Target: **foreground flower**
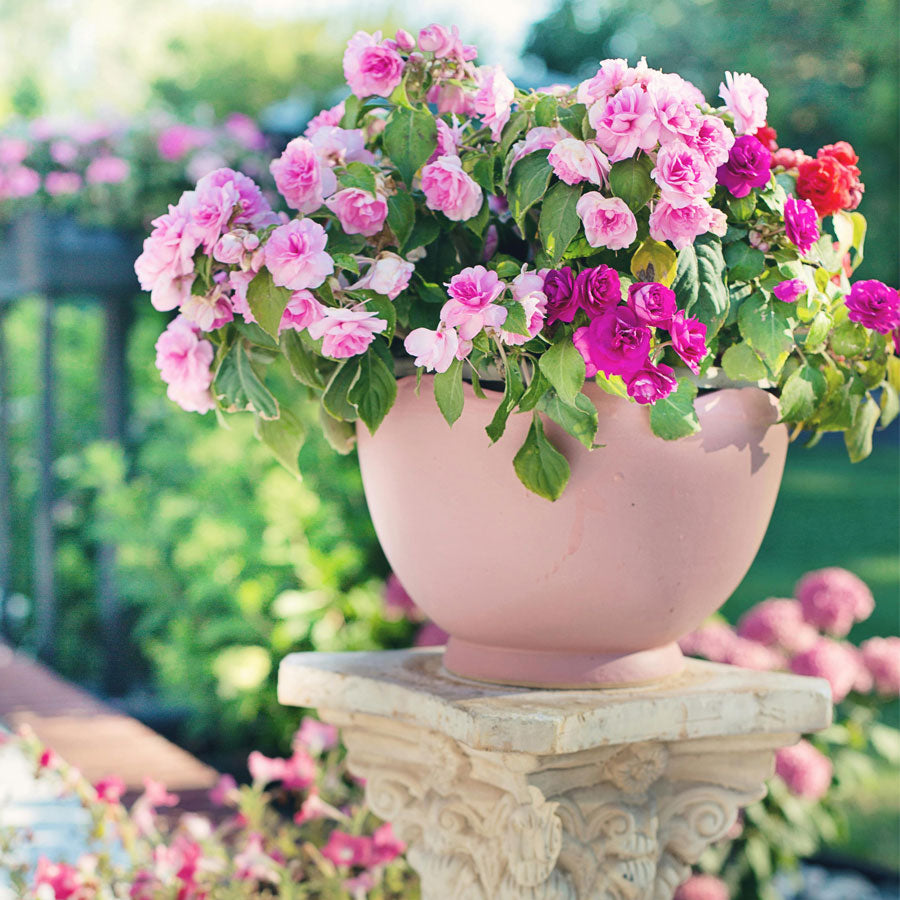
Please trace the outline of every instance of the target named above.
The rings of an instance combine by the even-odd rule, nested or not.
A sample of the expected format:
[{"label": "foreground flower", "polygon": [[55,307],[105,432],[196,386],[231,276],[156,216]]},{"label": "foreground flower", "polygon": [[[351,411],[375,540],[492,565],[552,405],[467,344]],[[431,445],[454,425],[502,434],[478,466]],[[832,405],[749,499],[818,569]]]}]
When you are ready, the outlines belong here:
[{"label": "foreground flower", "polygon": [[604,184],[610,168],[609,161],[594,141],[585,142],[571,137],[562,140],[554,145],[548,157],[548,161],[553,168],[555,175],[567,184],[573,185],[587,181],[599,186]]},{"label": "foreground flower", "polygon": [[442,306],[441,319],[446,326],[459,326],[459,337],[470,341],[485,326],[499,327],[505,320],[508,312],[502,307],[493,305],[503,292],[505,288],[496,272],[488,270],[481,265],[467,268],[451,278],[448,287],[449,300]]},{"label": "foreground flower", "polygon": [[500,66],[482,66],[477,71],[478,90],[473,99],[473,110],[491,130],[491,135],[494,141],[500,140],[500,135],[510,116],[511,106],[515,96],[515,87]]},{"label": "foreground flower", "polygon": [[800,297],[808,291],[807,285],[799,279],[790,279],[779,283],[773,289],[773,293],[777,299],[783,302],[790,303],[796,302]]},{"label": "foreground flower", "polygon": [[649,95],[637,85],[624,88],[604,104],[601,100],[589,109],[590,124],[596,129],[598,145],[608,157],[611,163],[634,156],[637,150],[652,150],[658,141],[659,129]]},{"label": "foreground flower", "polygon": [[582,270],[575,279],[572,295],[578,306],[592,317],[599,315],[618,305],[621,299],[621,281],[618,272],[608,266],[602,264],[597,267]]},{"label": "foreground flower", "polygon": [[187,411],[206,412],[215,407],[215,402],[209,389],[212,382],[212,373],[210,369],[214,355],[213,345],[208,341],[199,339],[198,329],[181,316],[173,320],[156,342],[156,365],[164,382],[168,385],[167,396]]},{"label": "foreground flower", "polygon": [[299,332],[323,318],[326,310],[309,290],[300,290],[292,293],[283,313],[279,328],[279,333],[286,329],[292,329]]},{"label": "foreground flower", "polygon": [[674,349],[685,363],[695,374],[699,372],[701,363],[709,353],[705,338],[707,329],[705,324],[696,319],[687,317],[682,310],[678,310],[673,316],[669,329]]},{"label": "foreground flower", "polygon": [[827,156],[814,159],[806,158],[799,164],[796,188],[799,196],[811,202],[819,216],[831,215],[843,209],[850,207],[853,199],[851,192],[857,181],[851,170],[834,157]]},{"label": "foreground flower", "polygon": [[707,201],[702,200],[696,203],[676,208],[664,201],[657,202],[650,216],[650,236],[657,241],[671,241],[677,250],[683,249],[694,242],[696,238],[708,232],[723,236],[728,228],[725,213],[720,210],[713,209]]},{"label": "foreground flower", "polygon": [[801,254],[806,254],[819,238],[819,231],[817,213],[810,201],[788,197],[785,202],[784,212],[786,233],[789,240],[800,250]]},{"label": "foreground flower", "polygon": [[303,138],[295,138],[287,146],[280,157],[269,165],[279,191],[288,205],[302,214],[311,213],[320,207],[326,197],[333,193],[337,185],[336,177],[329,167],[321,165],[316,149],[310,140]]},{"label": "foreground flower", "polygon": [[413,263],[405,261],[399,255],[385,250],[374,260],[365,275],[352,286],[357,289],[370,289],[393,300],[406,289],[415,267]]},{"label": "foreground flower", "polygon": [[719,167],[716,174],[718,183],[723,185],[735,198],[747,197],[751,189],[764,187],[769,183],[770,175],[771,152],[753,135],[743,135],[736,140],[729,154],[727,162]]},{"label": "foreground flower", "polygon": [[343,59],[343,72],[351,91],[361,99],[371,95],[388,96],[401,81],[404,67],[404,60],[395,50],[381,43],[381,32],[377,31],[372,35],[359,30],[349,41]]},{"label": "foreground flower", "polygon": [[592,377],[601,371],[608,376],[620,375],[627,379],[633,377],[647,362],[650,344],[650,330],[641,324],[633,311],[625,307],[617,307],[594,319],[589,326],[576,329],[573,338],[575,345],[585,360],[588,377]]},{"label": "foreground flower", "polygon": [[576,204],[576,212],[583,224],[587,241],[593,247],[605,247],[611,250],[628,248],[634,241],[637,235],[637,221],[633,213],[622,198],[605,198],[598,192],[590,192],[583,195]]},{"label": "foreground flower", "polygon": [[801,740],[795,745],[779,749],[776,753],[776,773],[786,784],[791,793],[810,800],[819,800],[827,793],[831,785],[833,768],[831,761],[806,740]]},{"label": "foreground flower", "polygon": [[465,221],[474,217],[480,211],[483,200],[482,188],[462,169],[461,160],[456,156],[446,155],[423,167],[421,177],[421,184],[426,200],[426,204],[430,209],[444,213],[450,221]]},{"label": "foreground flower", "polygon": [[734,115],[735,129],[741,135],[752,134],[766,124],[768,91],[753,75],[725,72],[725,83],[720,84],[719,96],[725,101],[726,109]]},{"label": "foreground flower", "polygon": [[671,367],[661,364],[655,366],[648,364],[631,377],[627,384],[627,394],[640,404],[652,404],[669,395],[677,386],[677,381],[674,375],[674,371]]},{"label": "foreground flower", "polygon": [[380,195],[373,195],[367,191],[357,188],[347,188],[334,194],[326,200],[326,204],[337,216],[345,233],[372,236],[381,230],[387,217],[388,209],[386,200]]},{"label": "foreground flower", "polygon": [[309,219],[295,220],[274,229],[265,247],[265,262],[276,284],[295,290],[318,287],[334,270],[334,262],[325,250],[327,236],[323,227]]},{"label": "foreground flower", "polygon": [[385,330],[387,326],[387,321],[378,317],[376,312],[364,309],[326,308],[323,317],[309,326],[308,332],[312,338],[323,340],[322,353],[326,356],[336,359],[340,359],[358,355],[364,352],[376,335]]},{"label": "foreground flower", "polygon": [[643,324],[668,328],[676,311],[676,300],[675,293],[667,287],[659,283],[653,282],[636,282],[628,287],[628,305]]},{"label": "foreground flower", "polygon": [[849,319],[882,334],[887,334],[900,325],[900,291],[890,287],[877,280],[856,281],[851,287],[850,293],[845,299]]},{"label": "foreground flower", "polygon": [[425,328],[419,328],[412,331],[404,340],[404,347],[407,353],[414,358],[414,365],[425,367],[427,371],[445,372],[455,359],[459,345],[459,340],[456,330],[451,327],[440,326],[436,331]]},{"label": "foreground flower", "polygon": [[190,212],[193,196],[185,195],[177,206],[170,206],[168,212],[154,220],[151,235],[145,239],[142,252],[135,263],[135,270],[143,290],[150,291],[151,302],[156,309],[164,311],[176,308],[188,297],[195,278],[193,256],[201,241],[191,226]]}]

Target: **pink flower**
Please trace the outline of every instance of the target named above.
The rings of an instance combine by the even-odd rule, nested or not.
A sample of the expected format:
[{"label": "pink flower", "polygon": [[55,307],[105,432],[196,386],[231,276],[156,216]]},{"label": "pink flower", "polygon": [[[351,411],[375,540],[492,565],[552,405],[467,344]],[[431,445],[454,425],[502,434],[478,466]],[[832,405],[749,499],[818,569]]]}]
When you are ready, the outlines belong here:
[{"label": "pink flower", "polygon": [[786,784],[791,793],[810,800],[820,800],[828,791],[831,785],[833,770],[831,761],[806,740],[801,740],[795,745],[779,749],[776,753],[776,773]]},{"label": "pink flower", "polygon": [[421,626],[416,635],[413,646],[420,647],[444,646],[447,642],[450,636],[434,622],[428,621]]},{"label": "pink flower", "polygon": [[675,208],[690,205],[707,195],[716,183],[716,172],[706,162],[702,154],[681,143],[663,145],[657,155],[656,164],[650,175],[661,188],[661,199]]},{"label": "pink flower", "polygon": [[337,829],[331,832],[327,842],[321,851],[322,856],[338,866],[354,867],[358,866],[368,868],[373,858],[373,841],[371,837],[365,836],[354,836]]},{"label": "pink flower", "polygon": [[74,194],[82,187],[82,179],[80,175],[74,172],[52,171],[46,175],[44,182],[44,187],[48,194],[52,196],[62,196]]},{"label": "pink flower", "polygon": [[344,232],[348,234],[359,234],[370,236],[377,234],[382,228],[387,217],[388,209],[386,199],[380,194],[374,195],[360,188],[346,188],[335,193],[326,201],[326,205],[336,214]]},{"label": "pink flower", "polygon": [[372,290],[393,300],[408,286],[410,278],[415,268],[413,263],[404,260],[396,254],[389,251],[383,251],[372,263],[365,275],[351,287],[358,289],[365,289]]},{"label": "pink flower", "polygon": [[589,121],[597,133],[596,140],[600,147],[608,156],[611,163],[634,156],[638,149],[650,150],[656,147],[659,135],[659,127],[649,95],[637,85],[624,88],[605,103],[598,102],[589,109]]},{"label": "pink flower", "polygon": [[675,207],[664,201],[657,202],[650,216],[650,236],[657,241],[671,241],[678,251],[693,243],[696,237],[711,231],[722,237],[727,229],[726,215],[723,211],[713,209],[704,199],[696,203],[681,207]]},{"label": "pink flower", "polygon": [[773,293],[780,301],[788,303],[796,302],[808,289],[807,285],[800,279],[789,279],[781,282],[773,287]]},{"label": "pink flower", "polygon": [[98,781],[94,786],[97,796],[97,800],[109,804],[115,804],[119,803],[126,790],[125,782],[120,778],[116,776],[108,776]]},{"label": "pink flower", "polygon": [[254,784],[260,786],[264,786],[270,783],[283,781],[287,770],[287,761],[282,758],[270,758],[258,751],[252,751],[248,757],[247,766]]},{"label": "pink flower", "polygon": [[183,302],[180,309],[180,313],[183,318],[201,330],[207,332],[221,327],[234,319],[232,304],[225,292],[228,286],[227,276],[221,272],[216,274],[215,278],[220,280],[205,294],[199,294],[191,293]]},{"label": "pink flower", "polygon": [[226,118],[223,124],[225,132],[247,150],[258,151],[265,149],[266,144],[265,137],[255,122],[250,116],[240,113],[231,113]]},{"label": "pink flower", "polygon": [[235,855],[234,860],[235,871],[233,876],[240,881],[251,881],[257,883],[267,883],[277,885],[280,879],[280,868],[275,859],[265,851],[263,835],[257,833],[251,833],[241,851]]},{"label": "pink flower", "polygon": [[404,853],[407,846],[395,836],[391,824],[387,822],[375,829],[372,836],[372,855],[371,866],[385,865]]},{"label": "pink flower", "polygon": [[707,115],[701,117],[697,133],[686,137],[687,144],[701,153],[707,163],[711,168],[716,169],[728,161],[730,151],[735,142],[734,134],[721,119],[715,116]]},{"label": "pink flower", "polygon": [[436,104],[438,115],[452,114],[467,116],[472,115],[472,93],[460,85],[448,83],[435,83],[429,90],[427,94],[427,101]]},{"label": "pink flower", "polygon": [[804,620],[799,603],[793,599],[780,599],[772,598],[759,603],[747,612],[739,621],[737,631],[741,637],[755,641],[769,647],[778,647],[790,653],[798,653],[808,649],[820,639],[817,630]]},{"label": "pink flower", "polygon": [[293,820],[295,824],[302,825],[309,821],[326,818],[337,820],[346,820],[347,816],[337,809],[321,799],[317,788],[311,787],[299,810],[295,813]]},{"label": "pink flower", "polygon": [[175,308],[189,296],[194,277],[194,267],[193,256],[201,241],[191,227],[190,206],[193,200],[193,192],[187,192],[181,199],[177,207],[169,206],[169,212],[152,221],[153,229],[150,235],[144,240],[142,253],[135,262],[135,270],[142,288],[151,292],[151,302],[156,309],[166,311]]},{"label": "pink flower", "polygon": [[415,39],[410,32],[404,29],[398,29],[394,39],[399,49],[408,52],[415,48]]},{"label": "pink flower", "polygon": [[791,670],[797,674],[825,678],[831,686],[832,696],[835,703],[842,701],[853,688],[857,678],[858,668],[862,664],[855,649],[850,645],[821,637],[811,648],[794,656],[790,663]]},{"label": "pink flower", "polygon": [[678,642],[681,649],[685,654],[692,656],[698,656],[714,662],[726,662],[734,645],[735,635],[732,629],[727,625],[721,622],[714,622],[696,629],[683,637]]},{"label": "pink flower", "polygon": [[616,307],[593,319],[589,326],[578,328],[573,335],[574,344],[585,360],[588,377],[592,377],[602,370],[607,376],[620,375],[627,379],[633,378],[647,363],[651,336],[648,328],[640,324],[634,312],[626,307]]},{"label": "pink flower", "polygon": [[873,679],[876,690],[881,694],[892,696],[900,694],[900,637],[873,637],[863,642],[860,647],[863,663]]},{"label": "pink flower", "polygon": [[315,783],[317,771],[315,763],[305,748],[295,741],[292,756],[284,761],[284,767],[281,780],[284,788],[290,791],[297,791],[304,790]]},{"label": "pink flower", "polygon": [[529,130],[526,135],[524,140],[516,142],[512,147],[513,152],[511,165],[515,165],[519,160],[532,153],[542,149],[551,149],[558,143],[571,137],[571,134],[561,127],[538,126]]},{"label": "pink flower", "polygon": [[338,731],[335,726],[305,715],[301,721],[300,727],[295,734],[293,740],[294,746],[300,745],[306,748],[312,755],[319,755],[336,747],[338,740]]},{"label": "pink flower", "polygon": [[0,165],[7,166],[13,166],[23,163],[31,151],[31,147],[28,141],[22,138],[10,137],[2,137],[0,140]]},{"label": "pink flower", "polygon": [[673,314],[671,324],[668,328],[672,341],[674,349],[685,363],[695,374],[699,372],[700,364],[709,352],[705,340],[707,328],[705,324],[694,318],[687,317],[682,309]]},{"label": "pink flower", "polygon": [[805,620],[820,629],[840,638],[848,634],[854,622],[861,621],[869,617],[874,609],[874,599],[867,585],[857,576],[845,569],[830,567],[805,574],[795,586],[794,593],[801,606]]},{"label": "pink flower", "polygon": [[117,184],[126,180],[130,173],[130,164],[122,158],[110,155],[104,155],[96,158],[89,164],[85,172],[85,179],[88,184]]},{"label": "pink flower", "polygon": [[57,900],[79,900],[84,895],[83,886],[83,880],[77,868],[65,863],[53,863],[42,855],[38,860],[34,877],[33,887],[38,896],[46,896],[39,888],[46,887],[52,892],[51,896]]},{"label": "pink flower", "polygon": [[666,397],[677,388],[677,382],[672,368],[661,363],[655,366],[648,362],[645,366],[632,376],[627,383],[627,394],[640,404],[653,404],[658,400]]},{"label": "pink flower", "polygon": [[808,155],[801,150],[794,150],[782,147],[775,151],[772,156],[771,164],[772,168],[780,167],[787,170],[798,169],[801,164],[812,159]]},{"label": "pink flower", "polygon": [[515,97],[515,87],[500,66],[482,66],[476,70],[476,80],[479,88],[473,99],[473,110],[491,130],[493,141],[499,141],[503,129],[510,117],[512,104]]},{"label": "pink flower", "polygon": [[404,62],[401,56],[393,49],[382,44],[380,30],[371,35],[363,31],[357,31],[349,41],[343,59],[343,72],[351,91],[361,99],[374,95],[387,97],[400,83],[403,74]]},{"label": "pink flower", "polygon": [[653,109],[659,128],[659,140],[664,146],[673,142],[682,144],[697,134],[700,124],[700,116],[693,97],[689,97],[684,89],[685,82],[680,79],[669,81],[658,79],[648,89]]},{"label": "pink flower", "polygon": [[51,159],[60,166],[69,167],[73,165],[78,157],[79,152],[77,144],[70,140],[64,139],[60,139],[52,142],[49,149]]},{"label": "pink flower", "polygon": [[308,327],[308,333],[315,339],[323,339],[322,351],[323,355],[336,359],[348,358],[363,353],[373,340],[375,335],[384,331],[387,326],[387,321],[377,317],[377,313],[364,309],[326,308],[322,319],[315,322]]},{"label": "pink flower", "polygon": [[356,161],[368,164],[375,164],[374,154],[365,147],[365,138],[362,129],[346,129],[334,126],[323,125],[315,130],[310,140],[315,148],[318,157],[321,162],[330,167],[347,164]]},{"label": "pink flower", "polygon": [[424,366],[427,371],[445,372],[450,366],[455,358],[459,345],[458,335],[455,329],[441,324],[435,331],[425,328],[418,328],[412,331],[404,340],[404,347],[407,353],[414,357],[415,366]]},{"label": "pink flower", "polygon": [[287,146],[281,156],[270,163],[270,169],[278,189],[285,199],[287,205],[303,214],[311,213],[321,206],[325,197],[333,193],[337,185],[336,177],[331,169],[321,163],[313,143],[305,138],[295,138]]},{"label": "pink flower", "polygon": [[300,290],[292,293],[284,311],[279,326],[279,333],[287,329],[292,329],[299,332],[324,317],[324,308],[309,290]]},{"label": "pink flower", "polygon": [[334,262],[325,250],[327,236],[323,227],[312,220],[305,219],[301,221],[294,220],[273,230],[265,247],[265,264],[271,273],[275,283],[293,290],[319,287],[334,270]]},{"label": "pink flower", "polygon": [[819,237],[818,215],[813,205],[808,200],[795,198],[790,196],[785,200],[784,213],[787,238],[804,254],[813,246]]},{"label": "pink flower", "polygon": [[637,233],[637,221],[633,213],[622,198],[604,198],[600,192],[594,191],[583,194],[576,204],[576,211],[583,224],[587,241],[593,247],[605,247],[612,250],[628,248],[635,240]]},{"label": "pink flower", "polygon": [[178,161],[195,149],[208,145],[213,137],[207,130],[187,124],[176,124],[164,130],[157,139],[157,150],[163,159],[172,162]]},{"label": "pink flower", "polygon": [[210,370],[215,350],[210,342],[199,338],[197,329],[181,316],[177,316],[168,326],[156,343],[156,365],[164,382],[168,385],[167,392],[168,397],[186,410],[204,413],[215,407],[215,402],[210,391],[213,375]]},{"label": "pink flower", "polygon": [[39,190],[41,183],[40,175],[35,170],[25,166],[17,166],[4,173],[0,173],[0,198],[6,197],[21,198],[32,196]]},{"label": "pink flower", "polygon": [[441,212],[453,222],[463,222],[478,215],[483,199],[483,194],[477,182],[464,171],[458,156],[440,156],[435,161],[424,166],[422,170],[422,189],[425,194],[425,205],[429,208]]},{"label": "pink flower", "polygon": [[219,778],[215,785],[209,792],[209,796],[212,803],[217,806],[234,805],[239,797],[237,781],[229,774],[223,774]]},{"label": "pink flower", "polygon": [[384,586],[383,599],[388,618],[395,620],[401,618],[416,619],[420,614],[414,602],[394,572],[388,576]]},{"label": "pink flower", "polygon": [[535,336],[542,330],[547,315],[547,296],[539,290],[521,297],[516,297],[514,292],[514,297],[524,308],[528,335],[524,335],[500,329],[500,338],[506,345],[517,346],[522,345]]},{"label": "pink flower", "polygon": [[643,324],[668,328],[677,309],[675,293],[663,284],[652,282],[636,282],[628,287],[628,306],[632,309]]},{"label": "pink flower", "polygon": [[635,83],[635,71],[629,67],[626,59],[608,59],[603,61],[595,75],[579,84],[576,95],[577,102],[585,104],[589,108],[594,104],[602,101],[604,105],[608,99],[619,92],[622,88],[630,86]]},{"label": "pink flower", "polygon": [[882,334],[888,334],[900,325],[900,291],[876,280],[856,281],[851,287],[850,293],[844,300],[848,313],[848,318]]},{"label": "pink flower", "polygon": [[448,287],[449,300],[442,306],[441,319],[444,324],[452,326],[459,326],[459,336],[465,340],[471,340],[484,326],[499,327],[505,321],[507,313],[504,308],[493,305],[505,289],[496,272],[487,270],[481,265],[467,268],[451,278]]},{"label": "pink flower", "polygon": [[725,83],[720,84],[719,96],[725,101],[725,106],[734,115],[735,131],[739,134],[752,134],[766,124],[768,91],[753,75],[725,72]]},{"label": "pink flower", "polygon": [[[258,185],[249,177],[228,167],[220,167],[209,172],[199,179],[196,188],[196,197],[201,198],[208,192],[212,192],[216,189],[227,189],[229,195],[232,191],[237,197],[232,220],[234,225],[243,224],[255,229],[278,223],[282,221],[273,211]],[[248,250],[258,246],[258,238],[254,235],[245,235],[244,240],[245,246]],[[251,245],[251,241],[257,242]]]},{"label": "pink flower", "polygon": [[212,252],[232,216],[239,199],[235,185],[229,181],[219,184],[209,180],[209,176],[205,176],[196,188],[190,211],[190,227],[207,254]]},{"label": "pink flower", "polygon": [[704,874],[694,875],[678,887],[673,900],[729,900],[730,893],[725,882],[715,876]]},{"label": "pink flower", "polygon": [[587,180],[599,186],[604,183],[609,172],[610,166],[609,161],[594,141],[585,142],[571,137],[560,141],[553,146],[548,158],[556,176],[569,185],[573,185]]},{"label": "pink flower", "polygon": [[331,108],[321,111],[309,121],[304,132],[304,137],[311,138],[321,128],[327,126],[340,126],[345,110],[344,101],[342,101]]},{"label": "pink flower", "polygon": [[38,762],[39,769],[43,769],[54,770],[60,767],[61,761],[60,757],[51,748],[45,748],[40,755]]},{"label": "pink flower", "polygon": [[457,26],[446,27],[435,23],[421,29],[418,36],[418,46],[424,52],[432,52],[436,59],[447,58],[457,56],[462,53],[462,45]]}]

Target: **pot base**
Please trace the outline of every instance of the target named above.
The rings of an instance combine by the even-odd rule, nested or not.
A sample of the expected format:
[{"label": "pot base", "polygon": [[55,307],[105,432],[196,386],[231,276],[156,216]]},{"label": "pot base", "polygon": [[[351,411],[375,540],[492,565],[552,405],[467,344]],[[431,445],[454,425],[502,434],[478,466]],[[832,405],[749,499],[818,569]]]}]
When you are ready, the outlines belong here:
[{"label": "pot base", "polygon": [[451,637],[448,642],[443,661],[445,668],[454,675],[482,682],[533,688],[578,689],[594,689],[636,685],[656,682],[680,673],[684,668],[685,660],[677,644],[673,643],[657,648],[622,654],[583,653],[562,651],[525,650],[476,644]]}]

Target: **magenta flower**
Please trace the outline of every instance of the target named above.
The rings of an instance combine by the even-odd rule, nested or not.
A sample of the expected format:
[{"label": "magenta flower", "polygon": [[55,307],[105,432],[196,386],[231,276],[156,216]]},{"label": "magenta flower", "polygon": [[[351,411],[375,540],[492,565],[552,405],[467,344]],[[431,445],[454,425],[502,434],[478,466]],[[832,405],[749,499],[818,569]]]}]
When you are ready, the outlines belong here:
[{"label": "magenta flower", "polygon": [[752,188],[761,188],[768,184],[770,177],[771,152],[754,136],[747,134],[737,138],[729,154],[728,161],[719,167],[716,172],[718,183],[723,185],[733,196],[739,198],[747,196]]},{"label": "magenta flower", "polygon": [[801,254],[805,254],[819,238],[818,216],[814,206],[808,200],[795,198],[790,195],[785,202],[784,213],[787,238],[800,250]]},{"label": "magenta flower", "polygon": [[608,376],[619,375],[628,380],[644,367],[648,358],[651,334],[648,328],[640,324],[634,312],[626,307],[617,307],[592,320],[589,326],[577,329],[572,337],[575,345],[585,360],[588,377],[592,377],[601,370]]},{"label": "magenta flower", "polygon": [[75,900],[84,895],[86,889],[81,874],[77,868],[66,863],[53,863],[42,855],[38,860],[34,876],[33,887],[37,896],[48,896],[40,889],[46,887],[49,891],[49,895],[57,900]]},{"label": "magenta flower", "polygon": [[676,311],[676,298],[674,292],[669,288],[662,284],[654,282],[636,282],[629,286],[627,303],[643,324],[668,328]]},{"label": "magenta flower", "polygon": [[483,200],[482,188],[463,170],[460,159],[456,156],[447,155],[425,165],[421,173],[421,184],[428,208],[444,213],[450,221],[465,221],[474,217],[480,211]]},{"label": "magenta flower", "polygon": [[329,836],[328,841],[321,851],[322,855],[336,866],[357,867],[368,868],[373,857],[373,839],[368,836],[354,836],[335,828]]},{"label": "magenta flower", "polygon": [[838,637],[846,636],[854,623],[868,618],[874,610],[874,599],[869,588],[859,577],[845,569],[833,567],[811,572],[802,577],[795,587],[794,594],[800,604],[805,620],[820,629]]},{"label": "magenta flower", "polygon": [[779,749],[776,753],[776,774],[782,779],[793,794],[810,800],[820,800],[828,791],[831,785],[833,770],[831,761],[806,740],[801,740],[795,745]]},{"label": "magenta flower", "polygon": [[116,804],[120,802],[126,791],[126,784],[119,776],[108,776],[99,780],[94,786],[98,801],[110,804]]},{"label": "magenta flower", "polygon": [[668,329],[671,337],[674,349],[685,363],[695,374],[699,372],[700,364],[709,352],[705,340],[707,328],[705,324],[694,318],[687,317],[681,309],[673,315],[671,323]]},{"label": "magenta flower", "polygon": [[845,299],[849,319],[882,334],[887,334],[900,325],[900,291],[890,287],[877,280],[856,281],[851,287],[850,293]]},{"label": "magenta flower", "polygon": [[800,279],[791,279],[780,282],[773,289],[773,293],[780,301],[788,303],[796,302],[808,289],[807,285]]},{"label": "magenta flower", "polygon": [[325,308],[322,318],[308,326],[308,333],[314,340],[323,339],[322,350],[323,355],[336,359],[348,358],[363,353],[373,341],[376,334],[383,332],[387,326],[387,320],[376,317],[378,313],[364,309]]},{"label": "magenta flower", "polygon": [[666,397],[677,388],[677,380],[671,367],[661,364],[654,366],[648,363],[633,376],[627,383],[627,392],[637,403],[645,405],[654,403],[658,400]]},{"label": "magenta flower", "polygon": [[619,304],[621,297],[621,282],[618,272],[607,266],[602,264],[594,268],[582,270],[575,279],[573,296],[578,305],[591,317],[600,315]]},{"label": "magenta flower", "polygon": [[325,250],[327,236],[323,227],[310,219],[294,220],[273,230],[265,247],[265,263],[276,284],[295,290],[319,287],[334,270],[334,262]]},{"label": "magenta flower", "polygon": [[392,48],[382,43],[380,30],[371,35],[363,31],[357,31],[349,41],[343,59],[343,70],[345,78],[353,94],[361,99],[373,95],[388,97],[399,84],[402,79],[404,65],[403,58]]},{"label": "magenta flower", "polygon": [[558,269],[551,269],[546,272],[543,281],[543,292],[547,299],[547,310],[548,324],[552,324],[557,321],[572,322],[579,307],[579,300],[575,292],[575,276],[571,267],[567,266]]}]

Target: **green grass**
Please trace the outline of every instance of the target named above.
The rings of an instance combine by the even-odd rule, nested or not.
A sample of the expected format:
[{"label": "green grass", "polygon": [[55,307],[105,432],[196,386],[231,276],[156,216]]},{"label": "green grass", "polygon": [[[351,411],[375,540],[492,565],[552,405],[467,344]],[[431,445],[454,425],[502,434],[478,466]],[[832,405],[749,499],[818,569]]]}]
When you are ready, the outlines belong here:
[{"label": "green grass", "polygon": [[896,426],[877,436],[872,456],[859,464],[850,464],[841,437],[825,439],[818,447],[808,450],[796,443],[789,450],[783,484],[765,540],[750,571],[722,610],[732,623],[750,606],[770,596],[790,596],[795,583],[806,571],[827,566],[841,566],[854,572],[871,586],[877,605],[871,618],[855,627],[851,637],[857,641],[869,636],[897,634],[900,629],[900,455],[898,451],[898,431]]}]

